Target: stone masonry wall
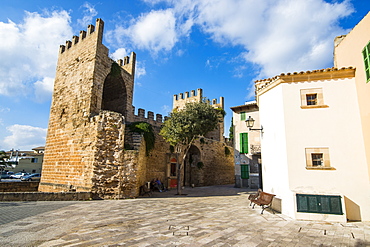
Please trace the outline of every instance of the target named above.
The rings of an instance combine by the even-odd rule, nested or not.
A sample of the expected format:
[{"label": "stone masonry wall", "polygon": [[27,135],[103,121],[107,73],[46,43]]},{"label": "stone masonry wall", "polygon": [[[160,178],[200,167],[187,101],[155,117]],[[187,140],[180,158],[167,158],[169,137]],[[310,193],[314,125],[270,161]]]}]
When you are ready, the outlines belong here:
[{"label": "stone masonry wall", "polygon": [[[195,146],[200,150],[201,154],[201,160],[204,165],[202,169],[194,168],[195,175],[193,176],[197,176],[199,182],[196,183],[197,186],[222,185],[235,183],[234,163],[233,152],[233,148],[229,146],[222,142],[217,141],[210,139],[204,138],[204,143],[202,143],[199,138],[195,143]],[[225,154],[225,148],[229,148],[230,154]]]},{"label": "stone masonry wall", "polygon": [[0,182],[0,192],[29,192],[38,191],[39,182],[35,182],[31,181],[32,182]]},{"label": "stone masonry wall", "polygon": [[146,181],[150,181],[154,179],[159,178],[162,182],[166,184],[167,182],[167,177],[169,176],[168,172],[169,156],[170,150],[170,146],[163,138],[163,137],[158,134],[160,129],[158,128],[154,128],[156,141],[155,144],[154,148],[146,158],[147,168],[146,177]]},{"label": "stone masonry wall", "polygon": [[93,145],[95,137],[93,136],[94,131],[89,128],[92,100],[91,88],[93,88],[93,84],[95,69],[97,51],[103,53],[107,53],[107,49],[99,43],[102,33],[103,24],[99,22],[96,30],[90,25],[87,33],[82,31],[79,38],[74,37],[73,42],[67,41],[65,46],[61,46],[58,62],[54,86],[54,90],[50,114],[42,174],[39,190],[47,192],[58,191],[68,191],[70,186],[74,187],[79,191],[89,191],[91,187],[91,177],[87,176],[86,167],[91,167],[93,161],[94,149]]},{"label": "stone masonry wall", "polygon": [[124,134],[125,128],[124,119],[121,114],[115,112],[103,111],[96,117],[97,129],[97,139],[95,153],[95,159],[93,167],[92,184],[93,184],[92,191],[95,198],[109,198],[122,196],[123,180],[124,174],[127,173],[126,169],[123,165],[124,155]]},{"label": "stone masonry wall", "polygon": [[[133,119],[132,101],[134,80],[135,62],[135,54],[131,53],[131,61],[127,56],[124,61],[118,60],[119,72],[118,80],[105,80],[111,72],[113,62],[108,55],[108,50],[102,43],[104,22],[98,18],[95,26],[89,25],[87,32],[81,31],[79,37],[74,36],[71,41],[67,41],[65,46],[61,46],[59,55],[54,87],[43,166],[39,190],[46,192],[54,192],[75,190],[80,191],[91,191],[93,185],[92,178],[95,161],[98,125],[98,120],[94,117],[100,114],[104,100],[110,101],[109,97],[103,98],[104,83],[113,83],[106,88],[119,87],[126,93],[124,105],[127,113],[126,119]],[[109,153],[105,146],[100,146],[103,152]]]}]

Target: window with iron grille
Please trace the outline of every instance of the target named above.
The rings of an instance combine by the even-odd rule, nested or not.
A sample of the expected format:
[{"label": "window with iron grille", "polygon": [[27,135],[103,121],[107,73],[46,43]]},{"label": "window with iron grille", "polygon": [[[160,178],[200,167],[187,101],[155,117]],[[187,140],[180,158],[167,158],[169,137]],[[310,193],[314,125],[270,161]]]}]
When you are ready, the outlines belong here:
[{"label": "window with iron grille", "polygon": [[306,98],[307,105],[317,105],[317,94],[308,94],[307,93]]},{"label": "window with iron grille", "polygon": [[313,153],[311,154],[312,160],[312,166],[322,166],[323,164],[323,154],[321,153]]}]

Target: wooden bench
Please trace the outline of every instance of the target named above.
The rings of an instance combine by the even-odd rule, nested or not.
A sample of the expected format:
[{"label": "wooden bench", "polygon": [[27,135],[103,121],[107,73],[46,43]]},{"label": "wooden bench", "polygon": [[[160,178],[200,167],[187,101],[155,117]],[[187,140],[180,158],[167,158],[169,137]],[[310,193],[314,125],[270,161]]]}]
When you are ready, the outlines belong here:
[{"label": "wooden bench", "polygon": [[[253,207],[253,209],[256,204],[262,207],[261,215],[262,213],[263,215],[263,211],[267,208],[271,206],[272,201],[275,196],[276,195],[272,194],[261,191],[258,196],[257,198],[251,200],[252,203],[254,203]],[[272,209],[273,213],[275,212]]]},{"label": "wooden bench", "polygon": [[253,194],[250,194],[248,198],[249,201],[250,199],[250,205],[248,206],[251,206],[253,202],[251,201],[257,199],[259,195],[262,191],[261,189],[258,189],[257,193]]}]

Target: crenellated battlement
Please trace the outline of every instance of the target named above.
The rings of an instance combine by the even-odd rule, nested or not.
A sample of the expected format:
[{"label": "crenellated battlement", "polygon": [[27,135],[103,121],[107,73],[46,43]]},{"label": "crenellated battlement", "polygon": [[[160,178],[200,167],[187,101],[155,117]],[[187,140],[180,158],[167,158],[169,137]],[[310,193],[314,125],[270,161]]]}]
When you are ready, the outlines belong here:
[{"label": "crenellated battlement", "polygon": [[190,95],[189,92],[182,93],[173,96],[173,109],[180,109],[184,108],[186,103],[199,102],[203,99],[203,90],[201,89],[197,89],[197,93],[195,93],[195,90],[190,91]]},{"label": "crenellated battlement", "polygon": [[68,40],[67,40],[65,45],[60,45],[59,53],[62,54],[85,40],[87,38],[95,35],[99,43],[102,43],[104,25],[104,21],[102,19],[98,18],[97,20],[96,18],[96,24],[95,26],[91,24],[87,26],[87,31],[82,30],[81,32],[80,30],[79,36],[74,36],[72,37],[72,41]]},{"label": "crenellated battlement", "polygon": [[[189,92],[182,93],[173,96],[173,109],[181,109],[185,107],[185,104],[195,102],[201,102],[203,99],[203,90],[201,89],[197,89],[197,93],[195,93],[195,90],[190,91],[190,95]],[[224,109],[224,98],[220,97],[218,103],[217,99],[207,100],[208,104],[209,104],[216,108],[217,107]]]},{"label": "crenellated battlement", "polygon": [[163,118],[162,114],[155,114],[155,119],[154,116],[154,112],[150,111],[147,112],[147,116],[145,116],[145,110],[141,108],[138,109],[138,113],[136,115],[135,112],[135,107],[133,107],[134,122],[145,122],[149,123],[154,126],[160,127],[163,123]]},{"label": "crenellated battlement", "polygon": [[[202,96],[202,92],[203,93],[202,89],[197,89],[197,94],[195,94],[195,90],[191,90],[190,95],[189,97],[189,92],[181,93],[177,95],[174,95],[174,101],[178,101],[194,98],[198,99],[200,98],[201,100]],[[185,98],[184,96],[185,94]]]},{"label": "crenellated battlement", "polygon": [[130,56],[126,56],[122,61],[122,59],[118,59],[117,62],[117,64],[125,70],[132,75],[134,75],[135,71],[136,59],[136,54],[133,52],[131,52]]},{"label": "crenellated battlement", "polygon": [[[177,95],[174,95],[173,100],[173,109],[175,109],[180,110],[184,108],[187,103],[200,102],[204,101],[203,94],[203,90],[201,89],[197,89],[197,94],[195,94],[195,90],[190,91],[190,95],[189,92],[181,93]],[[222,120],[218,125],[218,127],[214,130],[208,133],[207,133],[206,137],[215,140],[219,141],[223,141],[224,140],[223,136],[224,128],[223,118]],[[224,97],[220,97],[218,102],[218,100],[217,99],[207,100],[206,102],[210,105],[215,108],[219,108],[224,109]]]},{"label": "crenellated battlement", "polygon": [[216,108],[220,108],[224,109],[224,97],[220,97],[219,99],[219,103],[217,100],[218,99],[207,100],[208,104],[209,104],[214,107]]}]

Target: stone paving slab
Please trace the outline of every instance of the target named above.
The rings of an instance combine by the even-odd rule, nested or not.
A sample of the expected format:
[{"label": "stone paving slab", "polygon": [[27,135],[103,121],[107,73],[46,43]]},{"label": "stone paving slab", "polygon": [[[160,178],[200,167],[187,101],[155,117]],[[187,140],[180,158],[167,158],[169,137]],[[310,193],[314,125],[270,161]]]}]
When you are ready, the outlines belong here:
[{"label": "stone paving slab", "polygon": [[151,197],[144,197],[136,199],[68,202],[19,202],[11,204],[0,201],[0,246],[142,246],[294,246],[370,246],[370,222],[338,223],[333,223],[314,221],[297,221],[280,214],[274,214],[267,209],[262,216],[258,207],[252,209],[247,198],[250,192],[244,189],[234,188],[230,185],[194,188],[185,189],[182,196],[175,195],[174,191],[156,193]]}]

